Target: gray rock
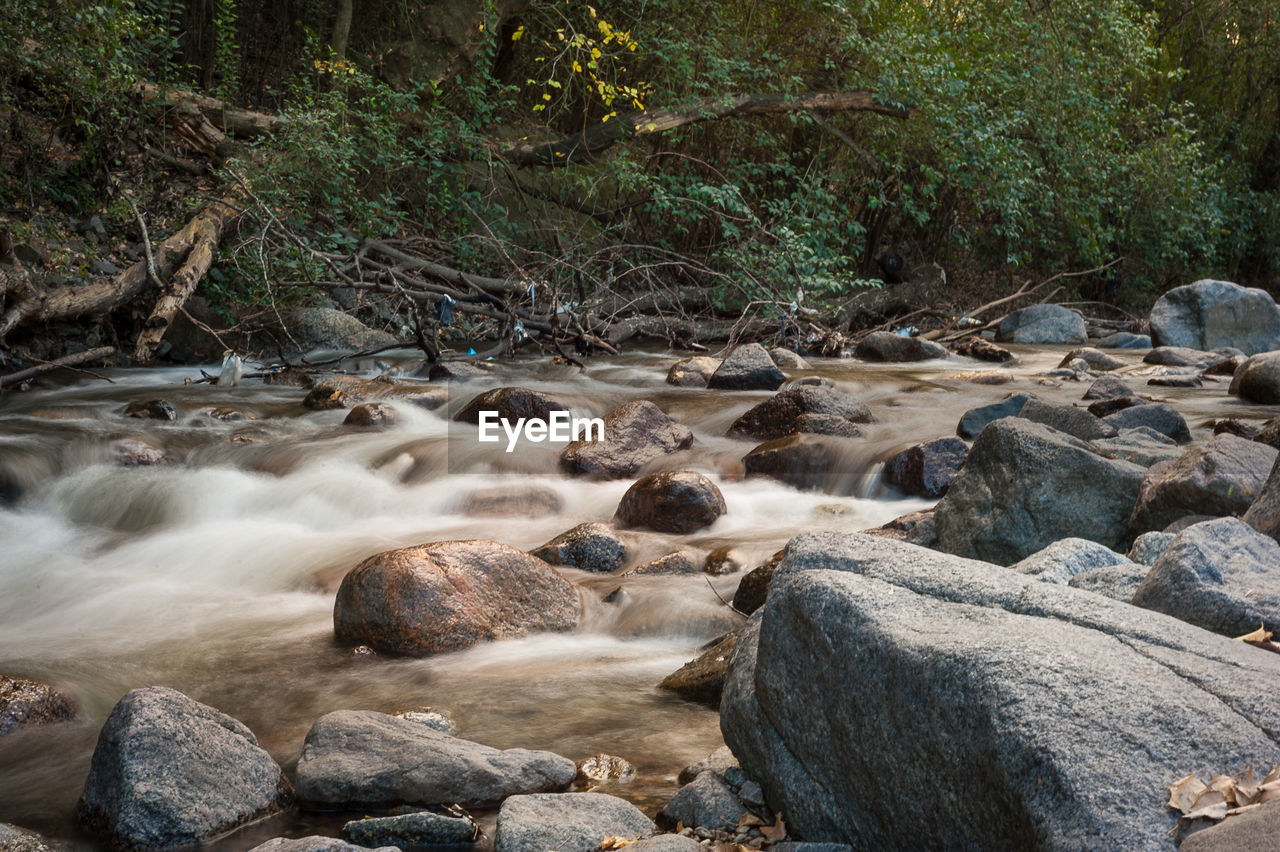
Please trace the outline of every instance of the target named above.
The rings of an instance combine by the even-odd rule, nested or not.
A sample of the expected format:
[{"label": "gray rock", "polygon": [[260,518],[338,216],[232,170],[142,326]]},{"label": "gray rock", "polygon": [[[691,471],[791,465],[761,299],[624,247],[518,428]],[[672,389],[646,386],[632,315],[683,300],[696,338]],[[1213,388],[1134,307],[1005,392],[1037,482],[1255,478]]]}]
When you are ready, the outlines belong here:
[{"label": "gray rock", "polygon": [[1260,493],[1242,517],[1245,522],[1262,533],[1280,541],[1280,456],[1278,456]]},{"label": "gray rock", "polygon": [[659,682],[659,688],[672,692],[687,700],[718,707],[730,656],[737,638],[737,632],[732,632],[717,640],[701,654]]},{"label": "gray rock", "polygon": [[1163,529],[1180,518],[1193,514],[1225,515],[1243,515],[1261,491],[1278,453],[1274,448],[1229,434],[1222,434],[1191,448],[1175,461],[1156,463],[1145,475],[1130,521],[1136,533]]},{"label": "gray rock", "polygon": [[1067,584],[1073,588],[1083,589],[1128,604],[1149,570],[1149,566],[1125,560],[1117,564],[1095,568],[1073,576]]},{"label": "gray rock", "polygon": [[1127,332],[1116,332],[1097,341],[1096,345],[1100,348],[1127,349],[1146,349],[1151,348],[1152,341],[1148,335],[1140,335]]},{"label": "gray rock", "polygon": [[282,810],[291,803],[291,790],[279,767],[244,724],[171,688],[152,687],[130,691],[115,705],[101,729],[77,812],[82,825],[120,849],[148,849],[200,843],[258,818]]},{"label": "gray rock", "polygon": [[1138,405],[1146,404],[1149,400],[1135,396],[1124,396],[1097,400],[1090,404],[1087,409],[1092,414],[1097,417],[1104,418],[1115,412]]},{"label": "gray rock", "polygon": [[338,590],[334,611],[335,637],[347,645],[368,645],[383,653],[420,655],[463,649],[481,641],[523,636],[531,632],[572,630],[579,622],[581,605],[577,589],[541,560],[501,543],[482,541],[445,541],[385,552],[369,558],[347,573]]},{"label": "gray rock", "polygon": [[1001,321],[996,333],[996,342],[1010,342],[1024,344],[1082,344],[1088,341],[1085,322],[1081,315],[1062,306],[1050,304],[1040,304],[1013,311]]},{"label": "gray rock", "polygon": [[1122,379],[1114,375],[1104,375],[1094,382],[1082,397],[1087,400],[1112,399],[1130,397],[1134,396],[1134,392]]},{"label": "gray rock", "polygon": [[621,478],[635,475],[643,466],[665,455],[690,447],[693,442],[693,433],[688,427],[672,419],[656,405],[646,400],[634,400],[611,411],[603,417],[604,433],[603,439],[581,440],[570,443],[561,453],[560,466],[566,473],[604,478]]},{"label": "gray rock", "polygon": [[71,849],[69,845],[49,840],[38,833],[5,823],[0,823],[0,852],[60,852]]},{"label": "gray rock", "polygon": [[1105,372],[1118,369],[1124,366],[1125,362],[1095,348],[1083,347],[1073,350],[1065,356],[1059,367],[1064,367],[1076,359],[1084,360],[1090,370]]},{"label": "gray rock", "polygon": [[1106,416],[1103,421],[1118,430],[1146,427],[1169,437],[1179,444],[1190,443],[1191,434],[1185,419],[1172,407],[1164,403],[1147,403],[1127,407]]},{"label": "gray rock", "polygon": [[882,362],[912,362],[947,358],[949,354],[945,347],[935,342],[916,337],[904,337],[889,331],[877,331],[868,335],[859,342],[855,350],[855,357],[863,360]]},{"label": "gray rock", "polygon": [[795,433],[815,430],[803,427],[799,420],[806,415],[830,415],[852,424],[873,422],[874,418],[866,404],[848,394],[831,388],[816,386],[799,386],[782,391],[748,410],[731,425],[728,434],[737,437],[750,437],[762,440],[771,440]]},{"label": "gray rock", "polygon": [[[750,619],[731,663],[721,714],[724,738],[797,835],[816,841],[848,843],[856,848],[1083,849],[1167,850],[1177,814],[1166,807],[1165,781],[1193,772],[1208,778],[1223,767],[1269,766],[1280,760],[1280,707],[1270,695],[1280,673],[1280,658],[1169,618],[1075,589],[1048,584],[1003,569],[869,536],[822,532],[793,538],[764,609]],[[893,779],[893,796],[866,779]]]},{"label": "gray rock", "polygon": [[748,476],[767,476],[801,490],[823,490],[833,493],[853,493],[862,480],[863,471],[847,465],[850,439],[821,435],[797,433],[763,443],[755,447],[742,458],[743,465]]},{"label": "gray rock", "polygon": [[626,577],[635,576],[665,574],[693,574],[701,572],[695,556],[687,551],[674,551],[625,571],[622,576]]},{"label": "gray rock", "polygon": [[1203,386],[1203,380],[1200,375],[1188,372],[1186,373],[1171,373],[1166,375],[1154,377],[1148,380],[1148,386],[1184,388],[1197,388]]},{"label": "gray rock", "polygon": [[1249,811],[1234,815],[1226,820],[1189,836],[1179,847],[1179,852],[1258,852],[1269,849],[1275,849],[1280,833],[1280,801],[1271,801]]},{"label": "gray rock", "polygon": [[795,352],[781,347],[776,347],[768,351],[774,363],[781,369],[792,370],[805,370],[812,369],[811,365],[802,357]]},{"label": "gray rock", "polygon": [[696,839],[678,834],[658,834],[643,838],[625,847],[632,852],[705,852],[705,848]]},{"label": "gray rock", "polygon": [[1115,437],[1118,429],[1085,410],[1071,405],[1048,403],[1034,398],[1027,401],[1017,416],[1030,421],[1041,423],[1085,441]]},{"label": "gray rock", "polygon": [[600,523],[583,523],[567,531],[529,553],[533,556],[550,564],[567,566],[594,572],[612,572],[621,568],[627,559],[626,547],[610,525]]},{"label": "gray rock", "polygon": [[998,402],[971,409],[963,415],[957,427],[957,435],[964,440],[972,440],[990,423],[1000,418],[1017,416],[1028,401],[1033,398],[1029,394],[1018,393]]},{"label": "gray rock", "polygon": [[646,475],[632,484],[622,498],[615,514],[615,522],[626,528],[644,527],[661,532],[681,534],[693,532],[713,524],[727,509],[723,496],[717,486],[703,474],[691,471],[664,471]]},{"label": "gray rock", "polygon": [[712,772],[723,778],[725,771],[732,767],[738,767],[738,761],[728,746],[721,746],[706,757],[682,770],[678,776],[678,783],[683,786],[691,782],[704,772]]},{"label": "gray rock", "polygon": [[573,761],[550,752],[521,749],[500,750],[448,735],[420,723],[371,711],[336,711],[319,718],[307,735],[297,769],[298,798],[315,805],[344,809],[357,809],[401,804],[424,805],[496,802],[514,794],[553,791],[569,786],[577,772]]},{"label": "gray rock", "polygon": [[1064,538],[1010,566],[1014,570],[1032,576],[1041,581],[1060,584],[1066,584],[1076,575],[1101,567],[1119,565],[1129,560],[1099,543],[1079,538]]},{"label": "gray rock", "polygon": [[765,349],[759,343],[750,343],[736,347],[724,360],[708,381],[707,386],[713,389],[744,390],[777,390],[786,379],[785,375],[780,371]]},{"label": "gray rock", "polygon": [[339,310],[322,307],[304,307],[287,312],[284,318],[292,340],[297,342],[297,348],[290,342],[285,349],[291,354],[316,350],[338,350],[356,352],[396,343],[397,339],[394,335],[383,331],[371,329],[355,318]]},{"label": "gray rock", "polygon": [[747,809],[720,777],[712,772],[705,772],[680,789],[658,814],[656,821],[659,827],[670,830],[682,823],[685,827],[702,828],[709,830],[731,831],[736,829],[740,818]]},{"label": "gray rock", "polygon": [[26,726],[47,724],[74,719],[77,714],[77,703],[73,698],[51,685],[26,679],[0,675],[0,737]]},{"label": "gray rock", "polygon": [[1249,401],[1266,405],[1280,404],[1280,352],[1268,352],[1250,357],[1240,368],[1233,379],[1229,392]]},{"label": "gray rock", "polygon": [[[314,835],[298,839],[279,837],[267,841],[253,848],[249,852],[367,852],[367,847],[357,845],[332,837]],[[375,852],[399,852],[398,847],[379,847]]]},{"label": "gray rock", "polygon": [[1145,427],[1121,430],[1116,438],[1091,442],[1093,447],[1101,454],[1109,458],[1121,459],[1148,468],[1160,462],[1171,461],[1181,457],[1185,451],[1168,436]]},{"label": "gray rock", "polygon": [[1158,346],[1144,357],[1144,363],[1163,366],[1203,369],[1217,362],[1222,357],[1220,353],[1203,351],[1199,349],[1176,346]]},{"label": "gray rock", "polygon": [[857,438],[863,435],[862,430],[852,421],[842,416],[833,414],[805,413],[797,416],[794,422],[794,433],[822,435],[834,437]]},{"label": "gray rock", "polygon": [[1235,518],[1221,518],[1194,525],[1178,534],[1155,563],[1133,596],[1133,605],[1159,611],[1212,631],[1231,636],[1244,635],[1265,624],[1270,630],[1280,626],[1280,543]]},{"label": "gray rock", "polygon": [[595,852],[605,836],[635,837],[654,830],[654,823],[632,804],[616,797],[595,793],[513,795],[503,803],[498,814],[494,846],[495,852]]},{"label": "gray rock", "polygon": [[1129,560],[1143,566],[1151,566],[1167,548],[1174,538],[1176,533],[1158,531],[1144,533],[1136,538],[1127,555]]},{"label": "gray rock", "polygon": [[681,387],[689,387],[702,388],[706,387],[710,378],[722,363],[719,359],[703,356],[697,356],[676,361],[669,370],[666,379],[667,383]]},{"label": "gray rock", "polygon": [[470,819],[446,816],[428,812],[413,813],[377,818],[369,818],[347,822],[342,829],[343,838],[361,847],[400,847],[431,845],[468,845],[474,840],[478,832],[476,824]]},{"label": "gray rock", "polygon": [[1230,282],[1203,279],[1168,291],[1157,300],[1150,314],[1151,337],[1156,345],[1180,346],[1205,350],[1228,346],[1237,348],[1250,355],[1280,348],[1280,309],[1268,293],[1259,289],[1245,288]]},{"label": "gray rock", "polygon": [[930,498],[936,498],[944,495],[963,466],[969,451],[968,445],[957,437],[944,437],[909,448],[893,456],[884,464],[884,481],[908,494]]},{"label": "gray rock", "polygon": [[1127,520],[1142,481],[1143,469],[1131,463],[1103,458],[1086,443],[1044,425],[1018,418],[1005,418],[992,423],[976,438],[964,468],[936,509],[935,520],[941,550],[1008,566],[1053,542],[1072,535],[1082,535],[1116,550],[1128,544]]},{"label": "gray rock", "polygon": [[464,383],[473,381],[493,379],[495,373],[492,365],[486,362],[450,361],[439,361],[434,363],[425,364],[412,375],[419,377],[425,377],[432,381],[439,381],[453,383]]}]

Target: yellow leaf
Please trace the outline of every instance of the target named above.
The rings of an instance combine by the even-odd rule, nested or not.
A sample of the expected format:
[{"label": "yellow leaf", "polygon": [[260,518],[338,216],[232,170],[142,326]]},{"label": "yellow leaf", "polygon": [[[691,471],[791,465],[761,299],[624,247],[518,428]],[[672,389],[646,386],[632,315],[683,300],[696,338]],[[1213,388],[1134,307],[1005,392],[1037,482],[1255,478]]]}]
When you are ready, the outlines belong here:
[{"label": "yellow leaf", "polygon": [[525,27],[521,24],[513,33],[511,38],[512,42],[520,40],[523,35],[525,31]]},{"label": "yellow leaf", "polygon": [[542,97],[544,101],[551,101],[552,99],[551,94],[547,94],[543,93]]},{"label": "yellow leaf", "polygon": [[588,5],[586,7],[590,15],[593,19],[597,17],[596,10],[592,6]]},{"label": "yellow leaf", "polygon": [[1258,629],[1250,633],[1237,637],[1236,640],[1251,644],[1261,644],[1270,640],[1274,634],[1270,631],[1265,630],[1265,626],[1260,625]]}]

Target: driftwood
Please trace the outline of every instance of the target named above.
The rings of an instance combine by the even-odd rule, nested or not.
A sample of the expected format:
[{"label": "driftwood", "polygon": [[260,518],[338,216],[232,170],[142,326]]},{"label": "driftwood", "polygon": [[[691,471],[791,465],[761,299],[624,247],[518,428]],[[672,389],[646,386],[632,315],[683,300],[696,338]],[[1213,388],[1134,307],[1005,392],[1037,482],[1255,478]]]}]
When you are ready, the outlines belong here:
[{"label": "driftwood", "polygon": [[814,92],[794,95],[776,94],[736,94],[702,99],[685,109],[658,109],[630,112],[595,125],[585,131],[555,141],[540,143],[526,142],[507,148],[501,155],[510,163],[520,166],[562,166],[591,162],[596,156],[617,143],[639,136],[663,133],[689,124],[735,116],[781,114],[796,112],[834,112],[867,111],[898,118],[909,118],[911,110],[879,102],[872,93],[864,91]]},{"label": "driftwood", "polygon": [[77,365],[105,358],[116,352],[112,346],[97,348],[74,354],[6,375],[0,377],[0,388],[11,387],[20,384],[37,376],[65,368],[71,368]]}]

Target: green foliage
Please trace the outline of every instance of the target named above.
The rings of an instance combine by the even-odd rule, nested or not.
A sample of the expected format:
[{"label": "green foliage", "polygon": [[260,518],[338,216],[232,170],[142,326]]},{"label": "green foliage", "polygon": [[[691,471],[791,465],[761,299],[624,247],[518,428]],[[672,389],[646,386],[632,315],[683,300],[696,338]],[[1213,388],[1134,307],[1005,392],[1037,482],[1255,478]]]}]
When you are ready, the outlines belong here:
[{"label": "green foliage", "polygon": [[236,0],[214,0],[213,13],[213,22],[215,33],[215,41],[214,52],[216,65],[222,76],[217,88],[217,93],[223,99],[234,101],[239,94],[241,62],[238,34],[238,13]]}]

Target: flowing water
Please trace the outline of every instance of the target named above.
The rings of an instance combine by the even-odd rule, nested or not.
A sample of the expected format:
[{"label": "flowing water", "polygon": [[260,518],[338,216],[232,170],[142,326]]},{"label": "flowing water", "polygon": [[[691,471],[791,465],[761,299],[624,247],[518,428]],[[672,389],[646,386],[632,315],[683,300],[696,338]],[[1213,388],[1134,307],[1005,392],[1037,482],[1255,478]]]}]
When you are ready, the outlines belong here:
[{"label": "flowing water", "polygon": [[[308,412],[299,389],[248,382],[235,388],[183,384],[196,369],[108,371],[112,384],[81,377],[57,388],[0,396],[0,490],[12,503],[0,511],[0,672],[55,683],[79,698],[81,721],[25,729],[0,739],[0,820],[78,841],[73,814],[99,728],[113,704],[130,688],[168,685],[243,720],[289,772],[311,723],[325,713],[346,707],[394,712],[430,705],[455,720],[460,736],[494,746],[548,749],[577,760],[601,752],[623,756],[637,765],[637,781],[605,787],[653,813],[674,790],[676,772],[721,745],[717,713],[657,690],[655,684],[740,620],[720,601],[731,597],[741,575],[616,577],[563,572],[582,589],[586,616],[576,632],[504,641],[424,659],[355,656],[332,639],[333,593],[344,572],[370,554],[436,540],[483,538],[531,549],[581,521],[608,521],[629,482],[567,479],[556,472],[557,448],[526,444],[509,456],[502,445],[475,444],[475,427],[449,426],[446,413],[397,404],[402,421],[391,431],[365,432],[342,427],[344,411]],[[695,431],[696,446],[661,465],[706,471],[716,479],[730,510],[710,528],[688,536],[640,536],[639,559],[682,548],[701,554],[731,544],[745,563],[755,566],[801,530],[863,530],[930,504],[893,493],[878,483],[879,461],[902,447],[953,432],[962,411],[1024,389],[1056,401],[1078,401],[1087,384],[1039,376],[1057,365],[1063,351],[1027,349],[1008,371],[1015,381],[994,387],[950,378],[958,372],[993,366],[959,359],[898,367],[819,359],[811,371],[866,400],[877,417],[832,480],[836,493],[801,492],[767,479],[741,479],[738,460],[754,443],[725,437],[730,422],[769,393],[677,389],[663,383],[670,356],[640,354],[592,363],[585,373],[541,359],[501,364],[490,382],[452,385],[451,411],[490,386],[519,385],[556,393],[584,414],[600,415],[626,400],[648,398]],[[1226,398],[1225,382],[1199,390],[1137,389],[1174,402],[1195,430],[1215,415],[1263,419],[1272,412]],[[474,517],[466,512],[467,494],[530,492],[537,517]],[[326,817],[289,815],[238,833],[219,845],[246,849],[270,835],[334,829]],[[174,463],[124,468],[110,462],[120,439],[136,439],[165,452]],[[180,412],[174,423],[123,418],[128,402],[164,397]],[[1124,375],[1137,388],[1151,371],[1132,353],[1118,353],[1129,362]]]}]

